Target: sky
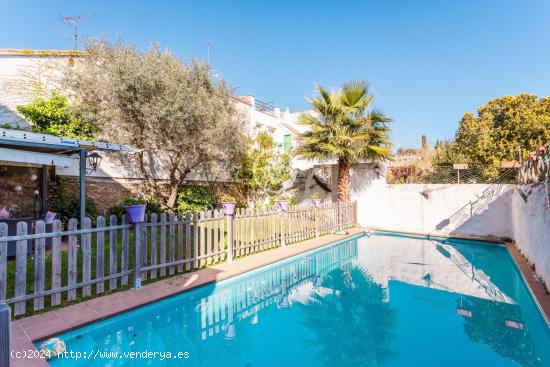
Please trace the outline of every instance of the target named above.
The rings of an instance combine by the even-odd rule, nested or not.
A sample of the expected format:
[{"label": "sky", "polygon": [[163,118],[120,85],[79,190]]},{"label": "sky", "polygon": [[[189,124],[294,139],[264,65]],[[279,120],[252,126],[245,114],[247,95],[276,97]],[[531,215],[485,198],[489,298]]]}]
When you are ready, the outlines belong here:
[{"label": "sky", "polygon": [[233,86],[239,95],[251,94],[264,101],[296,111],[308,109],[307,97],[314,95],[316,85],[334,89],[347,80],[362,79],[369,81],[376,98],[375,105],[393,118],[392,135],[396,146],[419,146],[422,134],[426,134],[429,142],[452,138],[460,118],[493,98],[526,92],[542,96],[550,96],[550,0],[399,0],[328,1],[322,0],[232,1],[162,1],[52,0],[46,1],[0,0],[0,48],[67,49],[72,47],[71,29],[60,20],[62,15],[97,14],[80,24],[79,33],[86,37],[108,36],[112,39],[123,37],[125,41],[145,49],[153,42],[171,50],[183,60],[207,57],[206,41],[212,40],[210,62],[213,69]]}]

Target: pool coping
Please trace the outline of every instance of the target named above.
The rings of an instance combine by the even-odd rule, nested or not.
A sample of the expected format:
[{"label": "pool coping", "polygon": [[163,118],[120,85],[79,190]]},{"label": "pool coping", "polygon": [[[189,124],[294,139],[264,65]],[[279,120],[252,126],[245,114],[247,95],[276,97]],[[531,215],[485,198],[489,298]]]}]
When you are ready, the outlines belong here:
[{"label": "pool coping", "polygon": [[[136,291],[128,290],[110,294],[11,322],[12,334],[10,342],[10,350],[36,351],[34,342],[58,335],[119,314],[190,290],[207,284],[231,278],[261,267],[272,264],[321,247],[365,233],[383,232],[430,238],[450,238],[491,242],[505,244],[509,252],[546,320],[550,319],[550,296],[512,240],[503,238],[453,235],[411,232],[370,227],[348,229],[349,235],[338,235],[332,234],[263,252],[238,259],[231,263],[222,263],[193,272],[186,273],[151,283]],[[45,359],[11,359],[11,367],[49,367]]]},{"label": "pool coping", "polygon": [[[350,228],[347,235],[331,234],[240,258],[230,263],[226,262],[192,272],[185,273],[169,278],[150,283],[137,290],[127,290],[113,293],[39,314],[12,321],[11,328],[10,351],[36,351],[34,343],[117,315],[142,306],[165,299],[204,285],[234,277],[258,268],[340,241],[366,233],[365,228]],[[36,358],[15,359],[11,357],[11,367],[49,367],[46,359]]]}]

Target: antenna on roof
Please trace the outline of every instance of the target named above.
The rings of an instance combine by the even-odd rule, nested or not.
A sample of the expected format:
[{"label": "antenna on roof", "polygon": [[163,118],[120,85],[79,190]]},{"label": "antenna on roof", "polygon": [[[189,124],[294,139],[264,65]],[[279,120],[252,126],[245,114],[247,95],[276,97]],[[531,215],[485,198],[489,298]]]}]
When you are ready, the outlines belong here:
[{"label": "antenna on roof", "polygon": [[87,13],[89,14],[85,14],[74,16],[63,16],[62,19],[63,23],[74,26],[73,27],[73,34],[70,39],[73,39],[74,45],[74,50],[78,50],[78,41],[79,37],[77,32],[78,24],[86,19],[86,18],[95,16],[97,14],[93,13]]},{"label": "antenna on roof", "polygon": [[215,42],[214,40],[206,40],[202,42],[207,45],[207,64],[210,65],[210,52],[211,48]]}]

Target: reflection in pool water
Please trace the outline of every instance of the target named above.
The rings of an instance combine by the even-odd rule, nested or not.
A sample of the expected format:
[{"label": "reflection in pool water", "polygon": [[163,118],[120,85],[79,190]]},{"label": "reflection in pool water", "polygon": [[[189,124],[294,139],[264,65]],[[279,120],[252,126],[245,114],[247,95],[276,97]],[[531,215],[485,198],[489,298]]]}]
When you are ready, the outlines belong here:
[{"label": "reflection in pool water", "polygon": [[[88,360],[55,359],[51,361],[52,366],[353,366],[442,366],[486,365],[491,366],[550,366],[550,331],[529,294],[506,249],[502,246],[462,241],[436,241],[384,236],[373,236],[355,239],[320,249],[215,285],[210,285],[118,316],[63,335],[68,350],[116,352],[119,358]],[[120,357],[131,351],[170,351],[174,357],[179,352],[189,352],[189,359],[131,359]]]}]

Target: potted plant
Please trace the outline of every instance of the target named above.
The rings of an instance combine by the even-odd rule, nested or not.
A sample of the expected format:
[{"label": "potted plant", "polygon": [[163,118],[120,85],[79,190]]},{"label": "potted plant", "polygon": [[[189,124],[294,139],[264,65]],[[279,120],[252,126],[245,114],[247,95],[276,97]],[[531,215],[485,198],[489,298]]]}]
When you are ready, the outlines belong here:
[{"label": "potted plant", "polygon": [[279,196],[278,201],[277,199],[277,204],[282,212],[287,212],[289,208],[288,203],[288,199],[284,196]]},{"label": "potted plant", "polygon": [[233,215],[235,210],[236,204],[236,200],[232,195],[228,194],[223,194],[221,197],[221,203],[226,214],[227,215]]},{"label": "potted plant", "polygon": [[319,196],[317,192],[315,192],[311,195],[311,199],[315,207],[315,208],[319,208],[321,203],[321,198],[320,200]]},{"label": "potted plant", "polygon": [[130,223],[136,223],[143,222],[145,218],[146,204],[145,197],[141,196],[137,198],[133,197],[128,197],[124,198],[124,208],[127,215]]}]

